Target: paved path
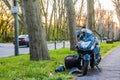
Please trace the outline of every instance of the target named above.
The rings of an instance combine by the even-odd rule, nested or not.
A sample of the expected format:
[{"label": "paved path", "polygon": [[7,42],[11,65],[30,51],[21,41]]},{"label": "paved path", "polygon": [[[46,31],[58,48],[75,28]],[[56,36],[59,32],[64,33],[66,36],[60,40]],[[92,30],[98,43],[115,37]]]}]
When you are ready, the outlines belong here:
[{"label": "paved path", "polygon": [[87,75],[82,77],[78,77],[74,80],[120,80],[120,46],[118,47],[109,54],[102,59],[99,65],[99,66],[102,70],[100,73],[97,69],[91,70],[92,69],[89,70]]}]

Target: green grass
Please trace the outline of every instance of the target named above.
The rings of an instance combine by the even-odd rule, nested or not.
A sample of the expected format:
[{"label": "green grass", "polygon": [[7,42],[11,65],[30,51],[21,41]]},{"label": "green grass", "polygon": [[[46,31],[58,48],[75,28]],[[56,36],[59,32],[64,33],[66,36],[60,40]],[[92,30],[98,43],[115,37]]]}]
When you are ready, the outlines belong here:
[{"label": "green grass", "polygon": [[100,46],[101,50],[100,48],[101,56],[107,55],[106,54],[106,53],[118,46],[120,45],[120,42],[115,42],[112,44],[107,44],[104,42],[100,44]]},{"label": "green grass", "polygon": [[[60,64],[64,65],[64,60],[65,56],[69,55],[78,54],[74,51],[70,51],[69,48],[64,48],[66,49],[51,50],[50,52],[51,60],[47,61],[49,60],[39,61],[31,61],[30,62],[28,53],[27,55],[21,55],[16,57],[14,56],[9,57],[5,58],[0,58],[0,80],[66,80],[71,79],[75,76],[73,75],[68,74],[69,71],[67,70],[63,72],[57,73],[55,73],[55,68],[59,66]],[[101,46],[101,53],[103,57],[106,53],[110,50],[114,48],[119,45],[120,45],[120,42],[115,42],[114,44],[110,44],[102,43]],[[51,74],[53,75],[50,75]]]}]

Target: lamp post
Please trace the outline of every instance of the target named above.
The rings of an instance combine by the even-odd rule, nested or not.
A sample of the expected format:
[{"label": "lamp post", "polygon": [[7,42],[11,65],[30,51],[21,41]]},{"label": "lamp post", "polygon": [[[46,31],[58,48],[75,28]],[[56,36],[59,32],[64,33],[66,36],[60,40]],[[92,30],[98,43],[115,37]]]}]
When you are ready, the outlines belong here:
[{"label": "lamp post", "polygon": [[14,27],[15,31],[14,32],[15,44],[14,49],[15,47],[14,51],[15,49],[15,56],[18,56],[19,54],[19,49],[17,48],[19,48],[18,35],[19,34],[18,31],[18,0],[13,0],[13,6],[11,7],[11,11],[14,15]]}]

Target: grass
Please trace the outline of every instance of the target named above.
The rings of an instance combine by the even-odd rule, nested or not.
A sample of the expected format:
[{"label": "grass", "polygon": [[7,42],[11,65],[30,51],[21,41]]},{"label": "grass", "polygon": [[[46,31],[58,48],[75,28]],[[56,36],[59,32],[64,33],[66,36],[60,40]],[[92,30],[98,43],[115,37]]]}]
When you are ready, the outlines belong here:
[{"label": "grass", "polygon": [[120,45],[120,42],[115,42],[112,44],[107,44],[104,42],[100,44],[101,50],[100,48],[101,55],[102,57],[108,53],[106,52],[108,52],[116,47]]},{"label": "grass", "polygon": [[[59,66],[60,64],[64,65],[64,60],[65,56],[70,55],[77,54],[76,51],[70,51],[69,48],[64,48],[66,49],[51,50],[50,52],[51,60],[47,61],[49,60],[39,61],[30,61],[29,59],[29,55],[27,54],[28,55],[13,56],[5,58],[0,58],[0,80],[68,80],[73,78],[75,76],[73,75],[68,74],[69,71],[67,70],[63,72],[57,73],[55,73],[55,68]],[[110,44],[102,43],[101,46],[101,55],[103,56],[110,50],[114,48],[119,45],[120,45],[120,42],[114,42],[114,44]]]}]

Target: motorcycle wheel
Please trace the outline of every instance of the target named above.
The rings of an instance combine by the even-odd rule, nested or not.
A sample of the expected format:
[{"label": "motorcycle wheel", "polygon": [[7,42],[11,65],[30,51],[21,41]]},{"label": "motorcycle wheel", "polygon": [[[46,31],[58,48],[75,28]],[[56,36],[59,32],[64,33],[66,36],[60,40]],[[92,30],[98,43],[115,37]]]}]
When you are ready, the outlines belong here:
[{"label": "motorcycle wheel", "polygon": [[93,54],[91,55],[90,66],[92,68],[94,68],[94,55]]},{"label": "motorcycle wheel", "polygon": [[87,74],[88,67],[89,61],[85,60],[83,61],[82,72],[83,76]]}]

